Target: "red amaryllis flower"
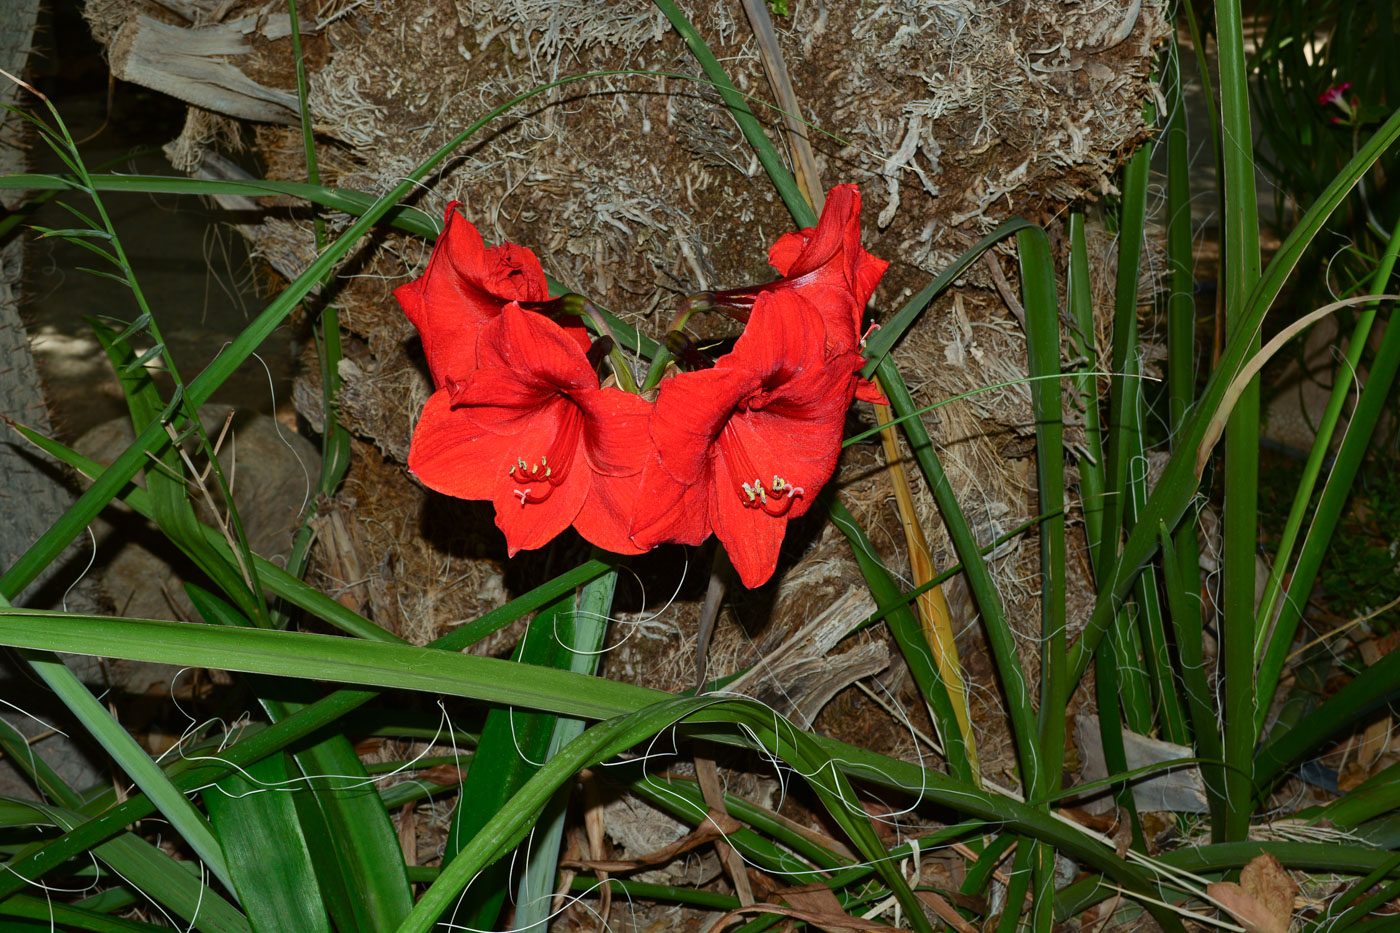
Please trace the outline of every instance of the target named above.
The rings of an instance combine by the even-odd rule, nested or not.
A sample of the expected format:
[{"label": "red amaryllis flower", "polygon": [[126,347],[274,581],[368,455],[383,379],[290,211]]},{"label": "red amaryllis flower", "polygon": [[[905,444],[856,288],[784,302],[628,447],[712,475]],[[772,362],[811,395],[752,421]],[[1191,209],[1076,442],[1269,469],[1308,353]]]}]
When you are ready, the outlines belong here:
[{"label": "red amaryllis flower", "polygon": [[858,348],[860,342],[861,322],[865,307],[889,264],[866,251],[860,244],[860,192],[855,184],[844,184],[831,189],[817,226],[782,235],[769,250],[769,263],[784,277],[776,281],[748,288],[716,292],[713,297],[716,304],[741,312],[748,310],[760,293],[784,290],[796,291],[818,309],[825,326],[828,348],[834,351]]},{"label": "red amaryllis flower", "polygon": [[478,367],[462,381],[446,383],[429,400],[415,429],[408,460],[410,470],[429,488],[458,498],[493,501],[497,525],[506,535],[509,554],[540,547],[572,524],[585,539],[609,551],[633,554],[642,552],[629,538],[628,527],[642,471],[650,449],[647,426],[652,406],[637,395],[599,386],[597,376],[574,340],[555,322],[510,303],[480,330]]},{"label": "red amaryllis flower", "polygon": [[796,291],[767,292],[757,297],[748,326],[731,351],[708,370],[681,374],[661,383],[650,427],[655,453],[644,474],[632,526],[632,540],[645,549],[664,542],[699,543],[712,530],[721,539],[745,586],[757,587],[772,576],[788,521],[803,514],[836,467],[846,411],[851,402],[860,356],[851,348],[828,355],[822,315]]},{"label": "red amaryllis flower", "polygon": [[[477,341],[482,326],[499,314],[508,302],[534,303],[548,300],[548,288],[542,267],[532,250],[508,242],[488,249],[476,227],[462,215],[455,200],[446,208],[444,229],[437,240],[424,275],[397,288],[394,293],[405,313],[421,335],[428,366],[436,388],[465,379],[477,365]],[[565,328],[586,351],[590,339],[581,324],[570,324]]]}]

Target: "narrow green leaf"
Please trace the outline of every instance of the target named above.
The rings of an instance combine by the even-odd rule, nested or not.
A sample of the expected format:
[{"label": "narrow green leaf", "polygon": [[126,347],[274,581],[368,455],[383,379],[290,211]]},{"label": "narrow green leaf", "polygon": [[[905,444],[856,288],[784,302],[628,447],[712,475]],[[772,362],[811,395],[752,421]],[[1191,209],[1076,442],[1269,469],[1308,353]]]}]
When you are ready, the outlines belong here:
[{"label": "narrow green leaf", "polygon": [[330,929],[303,832],[298,821],[284,756],[276,753],[224,779],[201,794],[224,851],[239,895],[254,933],[316,933]]},{"label": "narrow green leaf", "polygon": [[0,917],[36,921],[35,930],[93,931],[91,933],[156,933],[169,927],[113,918],[84,908],[55,901],[51,898],[40,898],[16,894],[0,903]]},{"label": "narrow green leaf", "polygon": [[818,216],[798,188],[796,182],[750,109],[746,97],[735,88],[718,60],[695,28],[672,0],[654,0],[655,5],[663,13],[690,50],[719,94],[766,171],[771,182],[799,227],[814,227]]},{"label": "narrow green leaf", "polygon": [[[1005,695],[1012,734],[1016,744],[1022,787],[1034,788],[1039,757],[1035,745],[1035,721],[1030,702],[1028,686],[999,592],[944,470],[921,419],[905,420],[902,426],[911,449],[938,506],[982,618]],[[914,403],[892,359],[887,355],[876,370],[880,385],[897,417],[913,411]]]},{"label": "narrow green leaf", "polygon": [[[514,925],[517,930],[531,930],[543,933],[552,913],[558,863],[569,799],[568,784],[557,791],[536,828],[528,859],[523,868],[518,887]],[[607,633],[617,579],[615,570],[583,586],[576,600],[568,605],[569,627],[554,634],[561,647],[560,659],[572,672],[591,675],[596,674]],[[584,731],[585,721],[569,717],[556,717],[544,759],[552,759]]]},{"label": "narrow green leaf", "polygon": [[1121,555],[1101,576],[1102,582],[1093,613],[1070,653],[1071,683],[1076,683],[1083,677],[1096,646],[1143,565],[1158,549],[1157,523],[1163,520],[1173,530],[1194,496],[1200,481],[1193,452],[1201,443],[1209,423],[1234,378],[1246,362],[1248,350],[1264,316],[1302,254],[1325,221],[1361,176],[1400,135],[1400,110],[1396,111],[1358,150],[1292,230],[1251,292],[1240,325],[1230,334],[1221,357],[1185,427],[1178,434],[1180,446],[1167,463],[1162,476],[1123,547]]},{"label": "narrow green leaf", "polygon": [[828,518],[846,536],[872,595],[883,612],[885,620],[928,706],[935,729],[943,745],[945,759],[952,774],[971,784],[978,784],[981,778],[974,771],[947,687],[940,676],[921,625],[910,607],[911,598],[901,594],[892,577],[876,556],[873,544],[852,513],[833,494],[828,503]]},{"label": "narrow green leaf", "polygon": [[[189,863],[178,862],[160,848],[131,833],[122,834],[92,848],[90,857],[95,856],[156,904],[171,912],[203,933],[252,933],[245,918],[225,900],[203,883],[202,871],[192,871]],[[66,808],[12,801],[5,801],[6,809],[28,811],[25,822],[69,827],[81,821],[82,814]]]},{"label": "narrow green leaf", "polygon": [[[1169,617],[1173,627],[1181,677],[1191,719],[1193,737],[1198,756],[1211,762],[1224,762],[1216,703],[1206,673],[1199,605],[1199,589],[1191,590],[1183,583],[1181,570],[1182,562],[1164,523],[1159,522],[1164,578]],[[1219,764],[1202,763],[1201,773],[1213,819],[1224,820],[1223,776]]]},{"label": "narrow green leaf", "polygon": [[[1017,233],[1026,324],[1029,374],[1037,379],[1030,384],[1037,440],[1038,507],[1052,516],[1040,528],[1041,616],[1041,697],[1038,730],[1040,752],[1045,758],[1037,771],[1039,782],[1028,799],[1037,800],[1058,789],[1065,739],[1065,720],[1062,712],[1068,703],[1066,611],[1066,557],[1064,509],[1064,458],[1059,315],[1053,259],[1044,230],[1030,227]],[[1053,855],[1047,864],[1052,875],[1039,878],[1038,887],[1053,884]],[[1037,872],[1047,867],[1043,852],[1036,858]],[[1048,911],[1036,919],[1049,918]]]},{"label": "narrow green leaf", "polygon": [[[508,801],[539,769],[549,753],[552,735],[558,719],[556,715],[519,710],[509,706],[494,708],[487,715],[473,766],[465,779],[444,848],[443,863],[449,866]],[[513,664],[523,667],[527,665],[568,670],[570,663],[555,633],[559,627],[571,632],[569,612],[574,600],[571,593],[557,600],[534,617],[516,649]],[[502,861],[482,868],[482,875],[455,912],[458,921],[471,928],[489,929],[495,924],[510,885],[510,866]],[[528,675],[525,670],[514,677]]]},{"label": "narrow green leaf", "polygon": [[1070,336],[1074,348],[1083,361],[1081,371],[1076,380],[1080,406],[1083,407],[1087,450],[1079,459],[1081,508],[1083,513],[1091,567],[1097,577],[1107,569],[1098,549],[1102,543],[1106,486],[1096,369],[1098,359],[1087,244],[1082,211],[1074,211],[1069,218],[1070,255],[1067,274],[1066,295],[1071,318],[1076,324]]},{"label": "narrow green leaf", "polygon": [[[155,803],[157,807],[219,880],[231,889],[230,877],[220,848],[203,817],[169,780],[163,772],[108,711],[61,661],[47,652],[30,650],[20,654],[115,762]],[[0,607],[8,604],[0,600]]]},{"label": "narrow green leaf", "polygon": [[[1123,169],[1121,206],[1118,216],[1118,259],[1116,271],[1105,480],[1106,484],[1099,550],[1100,560],[1108,564],[1117,558],[1124,531],[1131,528],[1129,466],[1140,449],[1141,419],[1142,402],[1137,313],[1139,280],[1150,165],[1150,148],[1141,146]],[[1134,625],[1135,611],[1124,605],[1113,617],[1112,657],[1119,666],[1116,674],[1124,717],[1130,729],[1147,735],[1153,731],[1152,696],[1143,659],[1140,629]]]},{"label": "narrow green leaf", "polygon": [[[1396,359],[1400,354],[1400,340],[1391,333],[1396,329],[1388,326],[1367,374],[1365,387],[1341,442],[1288,588],[1288,598],[1278,605],[1282,580],[1319,474],[1367,342],[1379,303],[1366,305],[1357,317],[1343,363],[1334,369],[1334,385],[1282,532],[1255,625],[1261,655],[1257,682],[1261,697],[1273,697],[1301,617],[1301,606],[1292,602],[1304,591],[1310,592],[1321,560],[1326,551],[1357,472],[1369,448],[1396,370]],[[1390,281],[1400,250],[1400,216],[1370,282],[1370,293],[1382,294]],[[1269,704],[1260,703],[1256,713],[1256,726],[1261,732]],[[1277,618],[1270,633],[1269,620]]]},{"label": "narrow green leaf", "polygon": [[1271,733],[1252,762],[1257,793],[1263,793],[1286,768],[1328,740],[1343,734],[1364,717],[1392,702],[1400,692],[1400,652],[1391,652],[1364,670],[1291,729],[1281,733]]}]

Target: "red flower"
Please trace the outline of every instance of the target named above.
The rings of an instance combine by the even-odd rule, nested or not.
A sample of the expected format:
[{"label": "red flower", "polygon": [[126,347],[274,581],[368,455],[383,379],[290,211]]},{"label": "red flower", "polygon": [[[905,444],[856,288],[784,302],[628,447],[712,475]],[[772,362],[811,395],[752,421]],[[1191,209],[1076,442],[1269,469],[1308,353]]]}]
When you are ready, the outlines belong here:
[{"label": "red flower", "polygon": [[681,374],[661,383],[650,427],[655,453],[644,474],[632,526],[632,540],[644,549],[666,542],[699,543],[713,530],[723,543],[745,586],[756,587],[772,576],[788,520],[803,515],[836,466],[846,413],[861,360],[852,348],[828,356],[822,314],[796,290],[779,290],[758,295],[748,326],[731,351],[708,370]]},{"label": "red flower", "polygon": [[[782,235],[769,250],[769,262],[784,278],[751,288],[714,293],[715,303],[741,312],[751,307],[758,294],[780,291],[795,291],[818,309],[825,327],[828,352],[835,353],[860,348],[864,310],[889,263],[870,254],[860,245],[860,194],[857,185],[847,184],[831,188],[817,226]],[[865,401],[887,403],[870,381],[860,378],[855,396]]]},{"label": "red flower", "polygon": [[[459,212],[460,202],[452,202],[445,211],[445,227],[437,240],[424,275],[395,289],[395,297],[421,335],[429,369],[437,389],[466,378],[477,366],[477,340],[482,326],[500,314],[507,302],[542,302],[548,299],[548,288],[542,267],[532,250],[509,243],[487,249],[477,228]],[[572,324],[565,328],[586,351],[590,339],[581,324]]]},{"label": "red flower", "polygon": [[628,537],[628,525],[649,448],[647,425],[652,406],[639,397],[613,388],[599,388],[598,378],[572,337],[555,322],[512,303],[480,328],[478,367],[459,382],[449,381],[430,398],[414,431],[408,467],[427,487],[458,498],[493,501],[497,525],[506,535],[509,554],[541,547],[571,524],[589,541],[609,551],[633,554],[642,552]]},{"label": "red flower", "polygon": [[769,262],[784,278],[763,288],[770,290],[780,288],[794,288],[818,308],[826,326],[829,345],[834,349],[853,349],[858,347],[864,310],[889,263],[870,254],[860,244],[860,192],[855,184],[835,186],[830,192],[817,227],[784,234],[769,249]]}]

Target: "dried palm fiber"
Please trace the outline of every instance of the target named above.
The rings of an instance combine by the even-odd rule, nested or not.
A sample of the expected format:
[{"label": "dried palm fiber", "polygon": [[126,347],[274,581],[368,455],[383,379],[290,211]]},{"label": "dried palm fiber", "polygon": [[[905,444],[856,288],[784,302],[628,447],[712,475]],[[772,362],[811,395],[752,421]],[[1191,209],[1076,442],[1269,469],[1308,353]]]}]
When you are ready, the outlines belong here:
[{"label": "dried palm fiber", "polygon": [[[872,305],[881,320],[995,223],[1013,214],[1044,220],[1074,200],[1108,192],[1119,155],[1146,136],[1141,107],[1157,93],[1149,78],[1154,48],[1167,36],[1162,3],[1152,0],[1130,7],[1047,1],[997,5],[961,0],[860,4],[838,0],[799,0],[777,24],[781,49],[806,120],[830,134],[809,133],[824,180],[862,184],[867,247],[894,263]],[[702,82],[674,77],[609,76],[555,88],[498,120],[470,142],[416,199],[435,218],[455,198],[489,239],[529,244],[557,279],[655,333],[684,293],[770,279],[765,247],[793,224],[715,92]],[[628,68],[700,76],[692,56],[652,5],[602,0],[403,0],[392,5],[334,0],[301,10],[323,174],[335,183],[381,193],[466,124],[514,94],[585,71]],[[369,586],[378,621],[418,640],[475,615],[573,557],[541,555],[507,567],[487,510],[424,494],[402,470],[413,419],[429,389],[412,332],[390,296],[392,288],[423,269],[428,245],[391,234],[355,258],[336,289],[348,344],[342,409],[360,441],[341,505],[358,519],[357,534],[325,539],[358,551],[364,580],[323,583]],[[1036,515],[1029,393],[1023,386],[988,392],[925,416],[979,540],[989,541]],[[1025,375],[1025,334],[979,265],[926,314],[895,351],[901,370],[921,404]],[[735,594],[729,609],[745,627],[721,624],[711,670],[750,662],[785,631],[860,581],[843,538],[816,518],[793,529],[779,582],[759,594]],[[635,636],[608,659],[614,674],[668,687],[685,683],[688,636],[704,574],[694,566],[677,602],[654,619],[680,575],[678,553],[664,553],[633,564],[652,589],[617,632]],[[260,85],[284,90],[293,86],[289,43],[256,17],[283,7],[165,0],[167,23],[204,29],[237,28],[247,51],[228,58]],[[858,446],[846,455],[837,482],[893,571],[908,569],[878,446]],[[748,23],[737,3],[682,5],[742,91],[770,98]],[[993,562],[1012,621],[1033,631],[1037,572],[1034,535],[1001,548]],[[289,211],[252,232],[255,248],[291,272],[314,252],[309,218]],[[304,179],[300,135],[295,128],[264,122],[251,132],[271,178]],[[197,172],[202,151],[220,146],[216,119],[192,110],[191,127],[177,143],[182,166]],[[955,561],[929,495],[915,479],[916,500],[936,566]],[[88,8],[97,35],[111,37],[137,12],[126,0],[93,0]],[[975,638],[975,609],[953,588],[954,625]],[[301,412],[319,421],[318,387],[309,376],[295,394]],[[974,693],[974,719],[988,723],[998,700],[994,688]],[[754,107],[775,138],[784,135],[777,114]]]}]

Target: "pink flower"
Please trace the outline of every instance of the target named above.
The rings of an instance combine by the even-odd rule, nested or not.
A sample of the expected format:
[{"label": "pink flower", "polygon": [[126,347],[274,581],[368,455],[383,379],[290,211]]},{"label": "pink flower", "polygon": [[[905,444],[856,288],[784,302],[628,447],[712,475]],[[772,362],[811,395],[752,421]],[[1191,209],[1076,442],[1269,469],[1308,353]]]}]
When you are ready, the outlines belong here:
[{"label": "pink flower", "polygon": [[1330,87],[1324,92],[1318,96],[1318,103],[1324,106],[1334,104],[1345,106],[1345,92],[1352,87],[1351,82],[1344,82],[1342,84]]}]

